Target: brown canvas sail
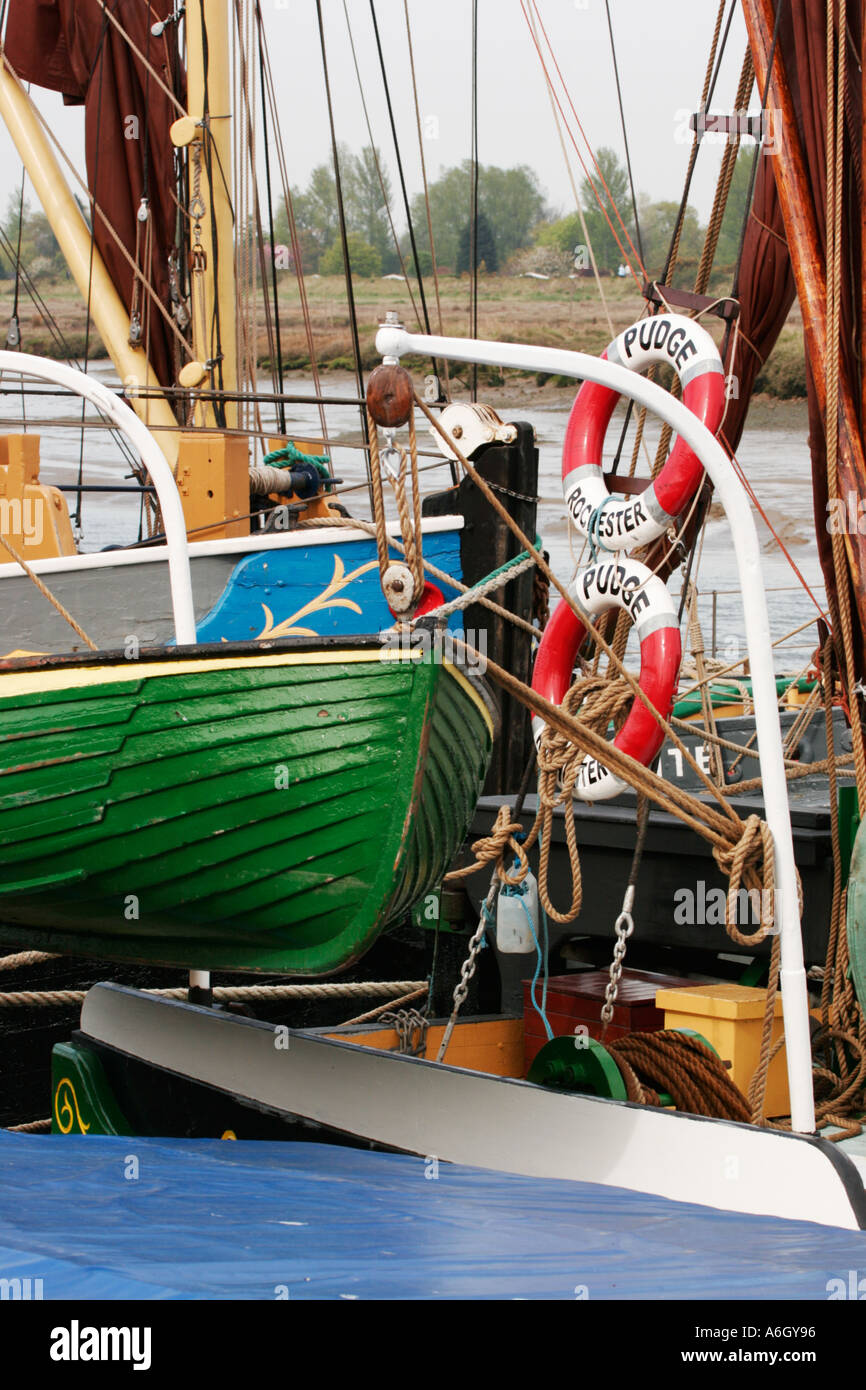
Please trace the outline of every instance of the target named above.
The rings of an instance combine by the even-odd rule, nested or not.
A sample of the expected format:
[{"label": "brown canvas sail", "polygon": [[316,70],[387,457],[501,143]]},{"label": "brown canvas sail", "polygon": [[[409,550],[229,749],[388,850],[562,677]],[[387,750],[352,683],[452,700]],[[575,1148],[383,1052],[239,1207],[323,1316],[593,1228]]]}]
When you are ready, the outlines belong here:
[{"label": "brown canvas sail", "polygon": [[[139,229],[138,264],[166,308],[170,307],[169,258],[176,241],[177,219],[175,157],[168,131],[178,112],[147,66],[184,100],[176,23],[170,23],[158,38],[151,33],[152,26],[172,14],[172,0],[116,0],[110,11],[146,61],[139,59],[123,34],[107,17],[100,0],[11,0],[5,39],[6,58],[21,80],[61,92],[68,104],[84,104],[87,175],[90,192],[134,262]],[[143,326],[142,340],[161,384],[170,384],[175,376],[172,334],[159,311],[149,307],[146,293],[139,288],[138,300]],[[95,244],[127,309],[133,311],[135,272],[98,212],[93,219]],[[151,229],[150,254],[146,265],[144,227],[136,219],[143,197],[147,197]]]}]

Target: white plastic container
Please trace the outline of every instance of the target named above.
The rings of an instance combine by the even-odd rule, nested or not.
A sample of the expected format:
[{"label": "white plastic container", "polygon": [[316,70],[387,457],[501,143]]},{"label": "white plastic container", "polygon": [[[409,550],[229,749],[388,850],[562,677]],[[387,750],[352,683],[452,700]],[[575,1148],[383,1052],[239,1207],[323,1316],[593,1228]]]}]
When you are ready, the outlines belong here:
[{"label": "white plastic container", "polygon": [[539,926],[539,902],[537,880],[530,871],[518,887],[505,886],[500,892],[497,903],[496,941],[499,952],[509,954],[527,954],[535,952]]}]

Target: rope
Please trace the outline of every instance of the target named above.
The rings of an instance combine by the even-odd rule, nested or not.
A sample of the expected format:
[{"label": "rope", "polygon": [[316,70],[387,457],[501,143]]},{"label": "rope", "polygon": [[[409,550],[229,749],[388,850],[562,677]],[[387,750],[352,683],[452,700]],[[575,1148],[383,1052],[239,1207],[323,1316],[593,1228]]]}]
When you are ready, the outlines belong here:
[{"label": "rope", "polygon": [[56,954],[27,950],[0,959],[0,971],[11,971],[59,958]]},{"label": "rope", "polygon": [[[427,990],[427,981],[391,981],[327,984],[216,987],[211,991],[215,1002],[273,1002],[293,1000],[348,998],[387,998],[389,1005],[394,1003],[393,996],[411,992],[412,997]],[[28,991],[0,994],[0,1008],[33,1007],[70,1007],[82,1004],[88,990],[60,990],[56,991]],[[188,987],[146,990],[142,992],[163,998],[184,1001],[188,998]]]},{"label": "rope", "polygon": [[343,1027],[363,1023],[381,1017],[386,1011],[405,1004],[427,993],[428,985],[426,981],[423,986],[413,989],[407,993],[395,999],[389,999],[386,1003],[349,1020],[338,1026]]},{"label": "rope", "polygon": [[287,170],[285,152],[276,111],[276,97],[268,47],[260,5],[256,4],[256,17],[263,72],[263,107],[267,106],[270,112],[285,208],[287,216],[296,282],[303,321],[307,350],[314,384],[323,439],[328,444],[327,419],[322,397],[320,372],[305,281],[292,192]]},{"label": "rope", "polygon": [[48,1118],[15,1125],[7,1127],[8,1132],[27,1133],[41,1133],[50,1132],[52,1121],[50,1117]]},{"label": "rope", "polygon": [[605,1045],[622,1072],[629,1100],[656,1106],[660,1105],[659,1090],[670,1095],[676,1109],[683,1112],[748,1123],[751,1115],[746,1100],[729,1076],[720,1058],[705,1044],[696,1038],[669,1029],[651,1033],[636,1033]]},{"label": "rope", "polygon": [[[816,1108],[818,1123],[841,1123],[837,1117],[846,1111],[862,1112],[864,1101],[863,1089],[866,1076],[866,1022],[851,979],[847,933],[845,927],[846,897],[842,879],[841,851],[838,816],[831,813],[831,828],[833,863],[833,884],[827,954],[825,961],[821,1003],[822,1029],[814,1041],[815,1051],[824,1055],[824,1065],[816,1067],[817,1079],[825,1095]],[[832,718],[833,668],[833,639],[829,635],[824,648],[822,665],[831,811],[838,806],[838,796],[833,755],[835,737]],[[852,1073],[849,1053],[856,1059]],[[834,1054],[836,1064],[835,1071],[829,1065]]]},{"label": "rope", "polygon": [[[522,882],[530,868],[526,850],[521,842],[523,835],[523,828],[519,821],[509,821],[509,808],[501,805],[490,834],[475,841],[470,847],[476,859],[470,865],[451,871],[445,876],[444,883],[450,886],[473,874],[479,869],[495,861],[497,875],[501,883],[514,887]],[[508,857],[517,859],[520,864],[520,871],[514,875],[509,874],[504,865]]]},{"label": "rope", "polygon": [[68,611],[26,562],[6,536],[0,538],[0,549],[5,548],[43,595],[54,607],[57,612],[72,628],[90,650],[97,651],[97,646],[88,636]]},{"label": "rope", "polygon": [[[826,758],[809,764],[795,763],[786,766],[786,779],[790,781],[820,775],[829,771],[832,759]],[[734,796],[748,793],[763,787],[763,779],[759,776],[725,787],[724,792],[726,796]],[[843,761],[851,759],[854,755],[846,754],[836,759],[833,764],[836,776],[856,777],[855,771],[841,766]]]},{"label": "rope", "polygon": [[[509,579],[514,579],[527,570],[535,566],[535,559],[530,555],[524,553],[500,566],[484,579],[465,591],[460,597],[424,614],[425,618],[444,618],[479,601],[489,593],[501,587],[503,576],[507,575]],[[538,629],[533,628],[533,632],[537,635]]]},{"label": "rope", "polygon": [[[388,452],[396,452],[398,459],[397,471],[386,469],[394,493],[406,563],[412,575],[414,587],[413,594],[416,604],[420,599],[424,586],[424,570],[421,546],[422,524],[414,412],[409,415],[409,452],[399,445],[388,444]],[[382,484],[382,457],[378,441],[378,428],[368,406],[367,415],[375,529],[380,576],[383,588],[386,589],[386,572],[391,563],[388,551],[389,542]],[[410,458],[412,483],[412,518],[406,492],[406,481]]]},{"label": "rope", "polygon": [[[773,905],[775,886],[774,848],[772,834],[766,823],[753,813],[746,821],[740,839],[729,849],[714,848],[713,856],[722,872],[730,878],[726,904],[726,931],[738,945],[750,947],[760,944],[774,929]],[[753,934],[742,933],[736,925],[736,911],[739,891],[744,879],[750,890],[761,889],[760,925]]]},{"label": "rope", "polygon": [[710,738],[710,749],[714,776],[720,787],[725,785],[724,767],[720,748],[718,747],[715,717],[709,685],[705,682],[704,645],[697,604],[697,589],[694,583],[689,583],[689,630],[691,649],[698,677],[701,683],[701,701],[704,726]]},{"label": "rope", "polygon": [[[701,257],[694,284],[694,293],[704,295],[708,286],[740,146],[740,135],[738,130],[726,144],[717,183],[711,215],[704,238]],[[754,79],[754,70],[751,50],[747,46],[735,99],[735,110],[739,112],[746,108]],[[659,440],[652,476],[657,476],[667,456],[673,432],[672,427],[665,422]],[[686,208],[682,208],[675,241],[677,252]],[[679,398],[681,392],[680,380],[676,376],[672,384],[672,394]]]},{"label": "rope", "polygon": [[[334,526],[341,526],[364,531],[371,536],[376,537],[376,526],[362,520],[335,516],[331,518],[312,518],[298,523],[298,529]],[[477,599],[480,604],[537,638],[541,629],[481,594]],[[445,582],[462,593],[469,593],[471,588],[424,558],[423,565],[425,572]],[[388,536],[388,544],[405,554],[405,549],[401,542],[394,537]]]},{"label": "rope", "polygon": [[[844,168],[844,108],[847,66],[845,50],[846,0],[839,0],[839,43],[838,84],[834,59],[835,40],[832,3],[827,5],[827,106],[826,110],[827,162],[826,204],[827,224],[827,324],[825,429],[827,452],[828,498],[838,498],[840,306],[842,263],[842,195]],[[855,693],[856,679],[848,568],[843,536],[833,529],[831,539],[839,623],[845,662],[845,675],[852,705],[851,723],[859,802],[861,807],[866,806],[866,755]]]},{"label": "rope", "polygon": [[[577,213],[584,245],[586,246],[599,298],[606,318],[611,339],[616,336],[613,321],[605,294],[585,216],[564,137],[559,113],[552,82],[548,71],[542,59],[542,70],[545,80],[548,97]],[[524,11],[529,25],[538,49],[538,43],[533,15]]]},{"label": "rope", "polygon": [[781,1045],[771,1047],[772,1030],[775,1019],[775,1003],[778,992],[781,957],[781,944],[780,937],[776,935],[772,948],[765,1008],[762,1026],[761,1044],[757,1066],[749,1084],[748,1095],[751,1122],[756,1125],[764,1124],[764,1112],[769,1064]]},{"label": "rope", "polygon": [[[696,777],[712,795],[720,807],[719,824],[740,833],[742,823],[719,789],[706,774],[668,720],[664,718],[641,689],[638,678],[623,666],[598,628],[578,606],[573,597],[553,572],[543,554],[533,545],[459,447],[422,400],[415,394],[416,403],[436,431],[449,445],[457,459],[524,548],[533,556],[540,571],[555,588],[588,632],[610,657],[612,667],[629,686],[657,724],[678,749]],[[668,784],[635,761],[593,735],[578,721],[570,719],[561,710],[488,659],[486,669],[491,676],[547,722],[570,728],[577,741],[613,771],[621,767],[623,776],[633,785],[641,785],[660,804],[669,797],[675,800],[687,796],[692,811],[683,819],[694,825],[696,817],[712,817],[712,811],[694,797]]]}]

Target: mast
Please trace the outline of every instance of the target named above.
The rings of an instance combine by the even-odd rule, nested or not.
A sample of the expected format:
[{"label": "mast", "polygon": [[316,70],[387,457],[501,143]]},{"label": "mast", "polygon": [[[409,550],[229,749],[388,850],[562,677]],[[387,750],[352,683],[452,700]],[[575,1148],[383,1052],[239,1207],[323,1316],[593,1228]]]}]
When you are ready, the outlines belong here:
[{"label": "mast", "polygon": [[[173,143],[188,150],[193,358],[181,374],[181,383],[195,387],[210,375],[210,389],[236,394],[238,388],[236,316],[236,290],[232,185],[232,139],[229,55],[228,0],[187,0],[186,13],[188,116],[179,118],[170,129]],[[216,411],[208,407],[207,422],[232,429],[237,425],[237,404],[230,401]]]},{"label": "mast", "polygon": [[[817,401],[822,415],[826,415],[827,385],[824,367],[828,342],[825,260],[813,212],[804,155],[798,131],[792,94],[781,56],[777,48],[769,78],[767,106],[778,111],[782,136],[776,140],[774,151],[775,180],[803,321],[805,342],[814,381]],[[858,497],[866,496],[866,464],[858,422],[859,414],[846,372],[840,372],[838,386],[838,469],[841,496],[853,491]],[[765,88],[772,49],[775,18],[772,0],[742,0],[759,91]],[[860,534],[845,534],[844,540],[859,614],[866,614],[866,553]]]},{"label": "mast", "polygon": [[[129,344],[129,315],[110,277],[79,208],[70,191],[30,99],[7,62],[5,53],[0,52],[0,116],[8,129],[77,286],[85,301],[90,300],[91,316],[123,383],[156,392],[161,386],[143,350]],[[130,394],[130,405],[147,426],[157,431],[156,437],[166,458],[174,465],[177,455],[177,420],[166,398],[152,394],[141,400]]]}]

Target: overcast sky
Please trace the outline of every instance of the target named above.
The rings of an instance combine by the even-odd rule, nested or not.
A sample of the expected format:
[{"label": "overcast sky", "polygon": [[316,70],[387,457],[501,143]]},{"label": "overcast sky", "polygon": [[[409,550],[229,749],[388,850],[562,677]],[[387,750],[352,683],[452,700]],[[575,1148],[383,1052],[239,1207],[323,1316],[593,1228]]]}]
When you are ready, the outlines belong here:
[{"label": "overcast sky", "polygon": [[[655,199],[679,199],[691,139],[684,122],[698,102],[718,0],[610,0],[636,188]],[[479,0],[479,159],[503,167],[525,164],[535,170],[552,207],[567,213],[574,205],[539,60],[519,0]],[[470,155],[472,0],[409,0],[426,158],[430,177]],[[273,66],[278,79],[280,115],[291,181],[303,186],[313,166],[331,157],[315,0],[262,0]],[[610,144],[622,155],[623,149],[604,0],[539,0],[539,9],[578,114],[593,148]],[[410,192],[420,188],[420,168],[402,0],[376,0],[377,13]],[[349,46],[343,0],[322,0],[338,138],[358,150],[368,140]],[[371,22],[369,0],[346,0],[376,141],[396,182],[392,143]],[[747,39],[738,4],[712,109],[730,110]],[[58,96],[38,94],[39,105],[60,132],[70,156],[82,163],[81,111],[63,107]],[[690,197],[704,220],[710,207],[720,155],[718,145],[700,158]],[[18,187],[21,166],[5,128],[0,133],[0,199]]]}]

